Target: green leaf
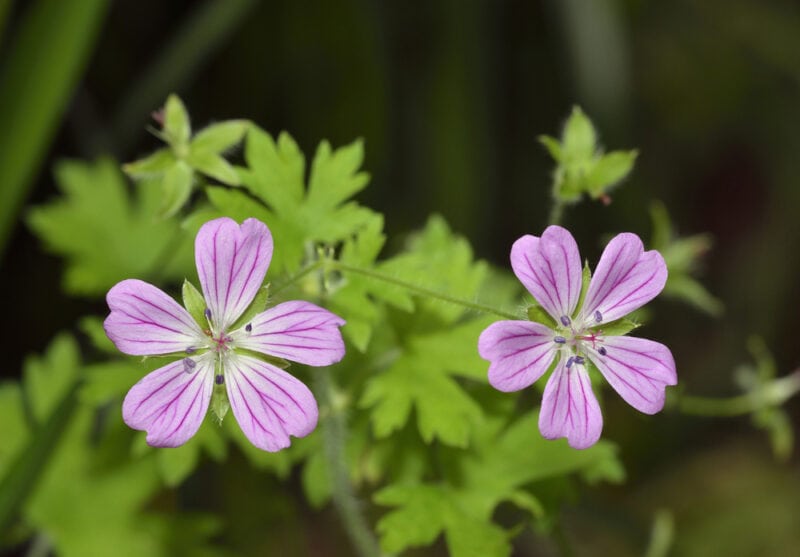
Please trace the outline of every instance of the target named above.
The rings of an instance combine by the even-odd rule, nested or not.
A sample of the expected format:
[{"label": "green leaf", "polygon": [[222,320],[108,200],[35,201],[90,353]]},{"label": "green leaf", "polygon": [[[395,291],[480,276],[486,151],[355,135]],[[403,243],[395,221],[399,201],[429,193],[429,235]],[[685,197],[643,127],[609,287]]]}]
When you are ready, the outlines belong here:
[{"label": "green leaf", "polygon": [[194,470],[199,462],[200,456],[200,447],[198,442],[191,438],[188,442],[181,446],[157,451],[157,459],[159,472],[167,486],[174,487],[180,485]]},{"label": "green leaf", "polygon": [[163,130],[169,142],[176,148],[184,147],[188,143],[191,133],[191,127],[188,113],[181,99],[176,94],[171,94],[167,99],[164,109],[164,123]]},{"label": "green leaf", "polygon": [[159,176],[174,166],[177,161],[171,149],[163,148],[142,159],[129,163],[123,165],[122,168],[125,173],[134,178],[145,178]]},{"label": "green leaf", "polygon": [[89,296],[104,295],[111,286],[124,279],[134,277],[146,280],[156,277],[163,281],[182,279],[194,272],[192,244],[194,237],[182,229],[177,221],[157,220],[155,216],[160,195],[158,189],[147,183],[135,188],[133,197],[129,196],[126,185],[115,163],[106,158],[92,164],[70,161],[59,163],[56,167],[56,181],[64,195],[50,203],[33,208],[28,215],[29,226],[40,237],[48,251],[65,258],[64,288],[68,293]]},{"label": "green leaf", "polygon": [[635,149],[630,151],[615,151],[602,156],[595,164],[586,177],[588,193],[595,198],[599,197],[605,193],[610,188],[625,178],[632,170],[638,153]]},{"label": "green leaf", "polygon": [[588,289],[590,285],[592,276],[588,261],[585,261],[582,271],[582,278],[581,291],[578,302],[575,308],[582,308]]},{"label": "green leaf", "polygon": [[164,173],[161,183],[163,196],[158,215],[163,218],[172,216],[179,211],[188,200],[191,194],[193,175],[192,167],[180,160]]},{"label": "green leaf", "polygon": [[270,287],[267,285],[258,290],[253,300],[236,322],[230,327],[230,330],[235,330],[246,325],[254,319],[256,315],[266,310],[268,304]]},{"label": "green leaf", "polygon": [[214,153],[218,154],[223,153],[234,147],[243,140],[247,131],[251,124],[249,120],[229,120],[213,124],[199,131],[192,139],[190,149],[191,153]]},{"label": "green leaf", "polygon": [[530,321],[546,325],[551,328],[555,328],[558,326],[555,321],[543,307],[535,303],[527,308],[527,316]]}]

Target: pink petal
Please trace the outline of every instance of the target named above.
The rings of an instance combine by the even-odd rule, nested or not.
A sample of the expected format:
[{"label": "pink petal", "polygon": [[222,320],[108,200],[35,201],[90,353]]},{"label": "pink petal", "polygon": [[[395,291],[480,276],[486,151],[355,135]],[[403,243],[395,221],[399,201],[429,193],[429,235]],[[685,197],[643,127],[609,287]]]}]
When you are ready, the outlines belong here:
[{"label": "pink petal", "polygon": [[240,316],[252,301],[262,284],[272,256],[273,242],[271,234],[265,224],[253,218],[245,220],[241,226],[230,218],[220,218],[205,223],[198,232],[195,243],[195,258],[203,293],[212,315],[212,321],[218,331],[225,330]]},{"label": "pink petal", "polygon": [[511,264],[515,274],[542,307],[557,321],[563,316],[572,316],[580,296],[582,274],[579,251],[575,240],[567,230],[558,226],[550,226],[544,232],[541,238],[529,235],[523,236],[513,244],[511,252]]},{"label": "pink petal", "polygon": [[601,435],[603,420],[598,403],[592,391],[588,374],[582,365],[574,364],[568,369],[565,365],[563,356],[546,385],[539,417],[539,428],[543,436],[548,439],[566,437],[570,446],[576,449],[585,449],[596,443]]},{"label": "pink petal", "polygon": [[622,317],[644,305],[660,293],[666,283],[667,275],[667,267],[661,254],[654,250],[644,252],[641,240],[635,234],[623,233],[614,237],[604,250],[589,287],[583,307],[583,316],[593,316],[597,310],[601,315],[601,322],[609,322]]},{"label": "pink petal", "polygon": [[339,327],[346,322],[336,315],[320,307],[306,301],[290,301],[278,305],[257,315],[250,324],[249,333],[242,329],[234,333],[236,345],[266,354],[313,366],[325,366],[339,361],[344,357],[345,347]]},{"label": "pink petal", "polygon": [[148,374],[129,390],[124,400],[122,410],[124,422],[132,428],[147,431],[147,444],[158,447],[176,447],[182,445],[196,433],[206,414],[212,393],[214,373],[214,359],[210,357],[202,357],[191,360],[196,364],[190,369],[185,362],[188,358],[171,363]]},{"label": "pink petal", "polygon": [[228,395],[231,408],[244,434],[255,446],[263,450],[274,452],[290,446],[290,436],[303,437],[309,434],[315,428],[318,417],[317,404],[310,390],[301,382],[286,372],[272,365],[248,356],[233,356],[226,364],[225,375]]},{"label": "pink petal", "polygon": [[544,325],[527,321],[500,321],[492,324],[481,333],[478,342],[478,351],[481,357],[491,362],[488,373],[489,382],[495,388],[504,392],[516,391],[531,385],[544,374],[552,362],[555,354],[554,332]]},{"label": "pink petal", "polygon": [[640,338],[620,336],[615,336],[604,339],[605,355],[592,352],[588,355],[606,379],[627,403],[643,413],[653,414],[663,409],[665,398],[665,386],[677,384],[676,368],[673,357],[669,349],[660,343]]},{"label": "pink petal", "polygon": [[184,351],[187,347],[196,347],[203,342],[204,336],[198,325],[185,309],[161,290],[150,284],[139,280],[129,279],[118,283],[107,293],[107,302],[111,312],[104,322],[105,332],[121,352],[133,355],[153,355]]}]

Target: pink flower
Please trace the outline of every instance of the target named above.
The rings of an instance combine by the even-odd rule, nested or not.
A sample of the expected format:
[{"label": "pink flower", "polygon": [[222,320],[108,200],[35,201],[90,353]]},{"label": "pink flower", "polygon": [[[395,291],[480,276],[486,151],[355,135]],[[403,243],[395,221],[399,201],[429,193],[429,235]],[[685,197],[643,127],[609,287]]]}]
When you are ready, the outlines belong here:
[{"label": "pink flower", "polygon": [[224,385],[231,408],[243,432],[256,447],[274,452],[290,445],[289,436],[304,437],[315,428],[318,417],[317,404],[310,390],[301,382],[272,363],[258,357],[258,353],[314,366],[330,365],[342,359],[345,351],[339,328],[345,321],[326,310],[306,301],[285,302],[256,315],[248,323],[236,324],[261,288],[273,251],[272,235],[264,223],[252,218],[239,225],[227,217],[205,223],[196,235],[195,258],[206,307],[204,324],[199,324],[187,310],[158,288],[140,280],[123,280],[110,290],[106,298],[111,312],[104,324],[107,335],[123,353],[134,355],[179,355],[183,357],[148,374],[129,390],[122,405],[123,419],[132,428],[146,431],[148,444],[159,447],[174,447],[183,444],[196,433],[206,415],[215,386]]},{"label": "pink flower", "polygon": [[566,437],[570,446],[580,449],[593,445],[600,438],[603,421],[598,403],[592,391],[587,366],[590,361],[626,402],[641,412],[653,414],[663,409],[666,386],[678,383],[672,353],[666,346],[653,341],[604,333],[602,329],[613,330],[611,323],[644,305],[660,293],[666,281],[667,269],[662,256],[656,250],[644,252],[641,240],[635,234],[623,233],[613,238],[604,251],[590,283],[581,307],[578,307],[582,286],[581,260],[576,242],[566,229],[550,225],[540,237],[526,235],[516,241],[511,249],[511,264],[515,274],[555,323],[554,328],[532,321],[503,321],[492,324],[481,334],[478,344],[479,355],[490,362],[488,374],[490,385],[503,392],[517,391],[534,383],[545,373],[558,356],[558,361],[546,385],[539,420],[540,432],[547,439]]}]

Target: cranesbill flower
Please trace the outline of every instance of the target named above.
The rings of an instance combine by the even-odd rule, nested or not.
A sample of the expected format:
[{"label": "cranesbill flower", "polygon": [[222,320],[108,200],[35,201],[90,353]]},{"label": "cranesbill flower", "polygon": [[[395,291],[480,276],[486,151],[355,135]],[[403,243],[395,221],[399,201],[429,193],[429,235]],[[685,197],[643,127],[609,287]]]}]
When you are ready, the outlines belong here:
[{"label": "cranesbill flower", "polygon": [[640,338],[626,337],[618,333],[630,327],[620,327],[620,320],[658,295],[667,280],[667,269],[662,256],[655,250],[645,252],[641,241],[635,234],[623,233],[614,237],[606,247],[579,308],[582,288],[582,267],[577,245],[571,234],[563,227],[549,226],[540,237],[526,235],[516,241],[511,249],[511,264],[515,274],[553,321],[553,327],[530,321],[502,321],[494,323],[482,332],[478,345],[480,356],[490,362],[488,374],[490,384],[500,391],[516,391],[535,383],[558,357],[557,363],[546,385],[539,417],[539,429],[546,439],[566,437],[570,446],[580,449],[593,445],[600,438],[603,421],[598,403],[592,391],[587,366],[591,362],[626,402],[641,412],[652,414],[664,408],[665,386],[677,384],[675,364],[670,350],[660,343]]},{"label": "cranesbill flower", "polygon": [[179,359],[148,374],[129,390],[123,404],[123,419],[132,428],[146,431],[148,444],[159,447],[174,447],[183,444],[196,433],[206,415],[214,389],[224,385],[230,407],[243,432],[255,446],[268,451],[277,451],[290,445],[289,435],[300,437],[310,434],[318,421],[318,408],[313,395],[304,384],[259,354],[315,366],[325,366],[341,360],[346,350],[338,327],[345,321],[328,311],[304,300],[285,302],[257,314],[245,323],[238,322],[261,288],[273,251],[272,236],[266,225],[255,219],[246,219],[241,226],[229,218],[221,218],[204,223],[195,238],[195,260],[206,306],[200,324],[187,310],[158,288],[140,280],[123,280],[110,290],[106,298],[111,312],[103,325],[107,334],[121,352],[132,355],[180,355]]}]

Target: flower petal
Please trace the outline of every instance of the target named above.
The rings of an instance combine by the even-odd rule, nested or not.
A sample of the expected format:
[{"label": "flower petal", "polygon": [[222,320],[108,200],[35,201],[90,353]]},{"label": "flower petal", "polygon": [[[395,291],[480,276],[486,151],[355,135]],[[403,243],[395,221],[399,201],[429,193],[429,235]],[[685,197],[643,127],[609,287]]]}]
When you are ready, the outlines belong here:
[{"label": "flower petal", "polygon": [[204,296],[212,315],[212,322],[218,331],[226,330],[244,311],[252,301],[262,284],[272,256],[273,244],[271,233],[265,224],[253,218],[245,220],[241,226],[230,218],[220,218],[205,223],[198,232],[195,243],[195,256],[198,273]]},{"label": "flower petal", "polygon": [[605,355],[590,351],[589,357],[606,379],[627,403],[643,413],[653,414],[663,409],[665,398],[665,386],[677,384],[676,366],[670,350],[662,344],[642,338],[617,336],[604,339]]},{"label": "flower petal", "polygon": [[344,320],[331,312],[311,303],[303,301],[290,301],[278,305],[255,316],[249,325],[250,331],[240,329],[232,334],[237,346],[313,366],[325,366],[339,361],[344,357],[345,347],[339,327],[345,324]]},{"label": "flower petal", "polygon": [[555,349],[558,345],[554,343],[555,332],[543,325],[527,321],[500,321],[492,324],[481,333],[478,342],[478,351],[481,357],[491,362],[488,373],[489,382],[495,388],[504,392],[516,391],[531,385],[544,374],[552,362],[555,355]]},{"label": "flower petal", "polygon": [[147,444],[158,447],[176,447],[183,444],[197,432],[207,412],[213,388],[214,368],[214,357],[201,357],[192,360],[196,364],[190,369],[185,362],[187,358],[171,363],[148,374],[129,390],[124,400],[122,408],[123,418],[126,424],[135,429],[147,431]]},{"label": "flower petal", "polygon": [[604,250],[588,289],[582,311],[584,316],[593,316],[597,310],[601,315],[601,323],[612,321],[622,317],[644,305],[660,293],[666,283],[667,275],[667,267],[661,254],[654,250],[644,252],[642,243],[637,235],[630,233],[623,233],[614,237]]},{"label": "flower petal", "polygon": [[577,245],[571,234],[564,228],[557,226],[549,226],[544,232],[541,238],[529,235],[523,236],[513,244],[511,252],[511,264],[515,274],[543,308],[557,321],[563,316],[572,316],[580,296],[582,278],[580,257]]},{"label": "flower petal", "polygon": [[576,449],[585,449],[596,443],[601,435],[603,420],[598,403],[592,391],[588,374],[582,365],[574,364],[567,369],[563,357],[549,379],[544,392],[542,405],[539,416],[539,428],[543,436],[548,439],[566,437],[570,446]]},{"label": "flower petal", "polygon": [[290,436],[303,437],[315,429],[318,417],[318,410],[316,402],[310,390],[300,381],[286,372],[272,365],[248,356],[237,355],[226,361],[225,376],[230,406],[244,434],[255,446],[263,450],[274,452],[290,446]]},{"label": "flower petal", "polygon": [[112,340],[119,350],[129,355],[155,355],[182,351],[203,341],[203,334],[198,325],[186,310],[164,292],[150,284],[139,280],[130,279],[119,282],[108,293],[106,299],[111,312],[104,322],[104,328],[108,337]]}]

